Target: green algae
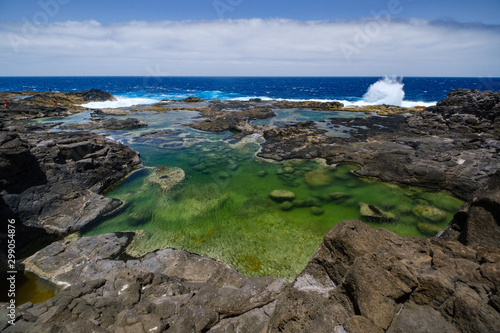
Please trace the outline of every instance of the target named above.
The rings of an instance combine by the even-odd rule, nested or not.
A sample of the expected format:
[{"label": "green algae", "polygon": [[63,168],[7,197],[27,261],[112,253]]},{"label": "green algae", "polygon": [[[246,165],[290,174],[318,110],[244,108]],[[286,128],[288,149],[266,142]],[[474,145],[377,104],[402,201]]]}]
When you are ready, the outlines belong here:
[{"label": "green algae", "polygon": [[[290,161],[282,163],[269,162],[256,159],[255,154],[260,147],[256,144],[245,144],[234,148],[221,141],[198,143],[177,149],[165,149],[149,145],[132,145],[140,153],[145,165],[177,167],[183,169],[186,175],[185,181],[171,191],[163,192],[156,186],[148,186],[146,180],[150,171],[142,170],[107,192],[107,196],[120,199],[126,203],[119,212],[82,234],[86,236],[112,232],[133,230],[139,232],[129,249],[129,253],[136,256],[161,248],[172,247],[212,257],[230,264],[246,275],[255,276],[273,275],[291,280],[303,269],[329,229],[342,220],[361,218],[358,203],[363,202],[380,208],[396,216],[395,221],[364,221],[373,226],[385,228],[404,236],[424,237],[429,236],[429,229],[422,229],[422,224],[430,221],[413,213],[414,208],[423,205],[437,208],[445,212],[446,218],[433,226],[443,229],[463,202],[445,193],[393,185],[358,177],[351,172],[356,168],[349,166],[326,167],[318,161]],[[284,210],[282,205],[271,200],[268,194],[277,189],[290,191],[296,194],[296,200]],[[306,175],[318,171],[328,182],[319,186],[306,182]]]}]

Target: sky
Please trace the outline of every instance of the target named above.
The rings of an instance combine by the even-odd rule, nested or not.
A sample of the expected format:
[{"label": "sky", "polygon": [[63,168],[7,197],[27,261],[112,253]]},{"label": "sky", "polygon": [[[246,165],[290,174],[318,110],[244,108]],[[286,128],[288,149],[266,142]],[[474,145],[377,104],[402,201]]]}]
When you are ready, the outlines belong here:
[{"label": "sky", "polygon": [[119,0],[0,0],[0,76],[106,76],[110,75],[141,76],[378,76],[388,75],[409,76],[500,76],[500,0],[354,0],[350,1],[324,0]]}]

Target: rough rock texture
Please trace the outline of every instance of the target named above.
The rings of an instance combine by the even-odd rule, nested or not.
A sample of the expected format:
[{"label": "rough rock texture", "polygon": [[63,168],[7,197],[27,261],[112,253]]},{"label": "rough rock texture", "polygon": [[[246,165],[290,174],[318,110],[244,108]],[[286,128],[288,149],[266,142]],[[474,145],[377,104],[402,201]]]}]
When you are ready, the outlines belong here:
[{"label": "rough rock texture", "polygon": [[111,118],[103,121],[99,121],[82,123],[78,123],[63,125],[61,129],[86,130],[102,129],[115,130],[134,129],[148,126],[148,124],[136,118],[132,118],[122,119]]},{"label": "rough rock texture", "polygon": [[486,186],[476,193],[472,201],[468,203],[458,212],[457,212],[447,228],[441,236],[441,238],[458,240],[462,243],[468,245],[482,245],[500,248],[500,169],[490,179]]},{"label": "rough rock texture", "polygon": [[109,271],[97,272],[92,270],[97,262],[108,259],[114,259],[124,252],[126,247],[133,238],[133,233],[115,233],[83,238],[73,241],[65,240],[54,242],[23,261],[22,264],[25,270],[32,272],[56,285],[60,288],[66,288],[71,285],[77,284],[101,275],[106,275]]},{"label": "rough rock texture", "polygon": [[241,127],[244,126],[247,121],[257,119],[264,119],[275,116],[275,114],[271,109],[266,107],[262,108],[246,108],[238,111],[232,110],[219,110],[216,103],[210,107],[207,107],[201,110],[202,116],[209,119],[196,122],[189,124],[190,127],[201,130],[215,132],[222,132],[230,130],[241,131]]},{"label": "rough rock texture", "polygon": [[303,122],[281,128],[266,129],[263,136],[267,140],[258,156],[280,161],[286,159],[323,157],[330,164],[346,162],[358,164],[362,168],[356,172],[363,176],[376,177],[384,181],[394,182],[436,189],[445,189],[462,198],[469,199],[499,169],[500,141],[499,93],[470,90],[451,91],[449,97],[438,103],[438,105],[407,116],[395,114],[384,117],[371,117],[363,119],[330,119],[326,124],[333,129],[342,125],[349,137],[329,137],[312,122]]},{"label": "rough rock texture", "polygon": [[452,90],[444,100],[438,102],[436,106],[430,107],[418,114],[408,122],[411,127],[426,128],[431,133],[450,130],[474,133],[490,133],[496,136],[500,135],[500,92],[495,93],[490,91],[484,91],[465,89]]},{"label": "rough rock texture", "polygon": [[[126,261],[116,259],[130,239],[130,234],[111,234],[54,243],[23,262],[26,268],[59,284],[64,290],[51,300],[35,305],[28,304],[19,308],[16,326],[8,326],[2,314],[0,326],[6,332],[70,332],[76,329],[83,332],[368,332],[497,332],[500,328],[500,249],[481,246],[466,246],[456,241],[434,239],[405,238],[383,229],[374,229],[357,220],[343,221],[332,228],[309,263],[292,284],[274,277],[254,278],[242,276],[229,265],[183,251],[168,249],[157,251],[140,258]],[[4,305],[0,311],[7,311]]]},{"label": "rough rock texture", "polygon": [[70,133],[54,133],[25,131],[21,128],[16,128],[16,132],[0,132],[0,169],[4,172],[0,174],[0,192],[6,207],[26,226],[42,228],[51,233],[63,234],[78,230],[102,214],[116,207],[119,202],[99,195],[101,191],[127,174],[140,162],[138,153],[123,145],[97,134],[80,132]]},{"label": "rough rock texture", "polygon": [[350,333],[361,332],[496,332],[500,329],[500,318],[498,302],[500,281],[500,248],[466,247],[458,242],[433,239],[404,238],[383,229],[373,229],[357,220],[340,222],[326,236],[323,243],[303,271],[278,299],[275,312],[271,320],[270,332],[323,332],[346,331]]},{"label": "rough rock texture", "polygon": [[279,101],[273,104],[274,107],[286,109],[293,108],[306,108],[316,110],[340,110],[345,106],[339,102],[320,102],[310,101],[294,102],[283,100],[285,101]]},{"label": "rough rock texture", "polygon": [[[229,265],[183,251],[168,249],[151,253],[142,258],[126,261],[112,260],[127,241],[127,236],[122,234],[108,234],[69,242],[59,241],[25,261],[26,269],[52,276],[54,264],[57,269],[55,279],[67,288],[49,301],[33,306],[29,304],[22,307],[15,326],[6,327],[2,332],[52,332],[56,330],[61,332],[164,332],[265,332],[274,309],[275,300],[288,284],[285,280],[272,277],[254,278],[241,275]],[[1,330],[7,326],[2,315]]]},{"label": "rough rock texture", "polygon": [[33,91],[11,92],[0,92],[0,98],[8,100],[10,104],[9,110],[2,109],[3,112],[0,112],[0,122],[11,120],[24,120],[47,117],[64,117],[87,110],[77,105],[93,102],[111,101],[115,99],[111,94],[97,89],[90,89],[86,91],[65,93],[59,92],[41,92]]}]

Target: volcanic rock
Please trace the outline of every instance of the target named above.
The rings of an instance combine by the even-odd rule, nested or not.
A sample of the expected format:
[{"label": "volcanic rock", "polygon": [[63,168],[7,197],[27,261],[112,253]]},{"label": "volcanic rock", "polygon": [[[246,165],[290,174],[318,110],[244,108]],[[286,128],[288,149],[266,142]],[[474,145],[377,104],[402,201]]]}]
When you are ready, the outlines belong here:
[{"label": "volcanic rock", "polygon": [[98,217],[119,205],[119,201],[101,196],[100,192],[129,173],[140,162],[138,153],[119,143],[93,133],[77,132],[67,133],[27,132],[20,131],[19,133],[1,132],[0,140],[5,148],[0,151],[0,165],[5,172],[1,172],[2,195],[4,202],[17,218],[25,225],[44,229],[50,233],[63,234],[78,230]]},{"label": "volcanic rock", "polygon": [[26,267],[51,276],[51,267],[57,267],[55,278],[66,288],[49,301],[35,305],[27,305],[21,311],[15,326],[0,327],[5,332],[38,332],[61,327],[82,331],[117,332],[161,332],[167,329],[172,332],[225,332],[229,330],[239,330],[261,331],[267,329],[269,319],[274,311],[275,300],[288,283],[282,279],[271,277],[256,278],[243,276],[229,265],[183,251],[167,249],[151,253],[142,258],[123,261],[114,259],[127,241],[127,234],[110,234],[81,239],[71,242],[60,241],[25,261]]},{"label": "volcanic rock", "polygon": [[419,332],[424,328],[434,332],[438,328],[446,332],[494,332],[500,329],[500,317],[496,303],[500,273],[495,269],[500,263],[500,250],[495,248],[467,247],[455,241],[428,239],[404,238],[383,229],[373,229],[358,220],[340,222],[326,235],[323,243],[303,271],[278,299],[275,311],[270,323],[270,331],[293,332],[333,332],[337,331],[358,332]]}]

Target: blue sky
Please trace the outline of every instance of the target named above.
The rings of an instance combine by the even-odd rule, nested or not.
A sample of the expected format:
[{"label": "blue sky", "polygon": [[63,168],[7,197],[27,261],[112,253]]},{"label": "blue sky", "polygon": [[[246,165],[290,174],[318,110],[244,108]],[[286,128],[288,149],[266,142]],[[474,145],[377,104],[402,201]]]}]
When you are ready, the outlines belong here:
[{"label": "blue sky", "polygon": [[151,0],[147,1],[127,0],[114,1],[106,0],[0,0],[0,75],[298,75],[311,76],[376,75],[431,76],[500,76],[500,0],[461,1],[457,0],[361,0],[343,1],[321,0],[312,1],[300,0]]},{"label": "blue sky", "polygon": [[[57,18],[62,21],[73,20],[80,21],[93,19],[102,23],[110,23],[125,22],[135,20],[153,21],[174,20],[212,20],[220,18],[219,14],[223,12],[223,18],[238,19],[263,18],[284,18],[298,20],[346,20],[363,18],[371,15],[370,13],[387,7],[389,0],[353,0],[349,1],[327,0],[216,0],[107,0],[64,0]],[[403,18],[419,18],[431,20],[454,20],[460,22],[473,22],[489,24],[500,24],[500,0],[400,0],[401,5],[405,8],[397,16]],[[1,0],[0,5],[0,20],[7,21],[20,21],[24,17],[30,17],[40,9],[39,0]],[[44,3],[50,3],[50,0],[40,0]]]}]

